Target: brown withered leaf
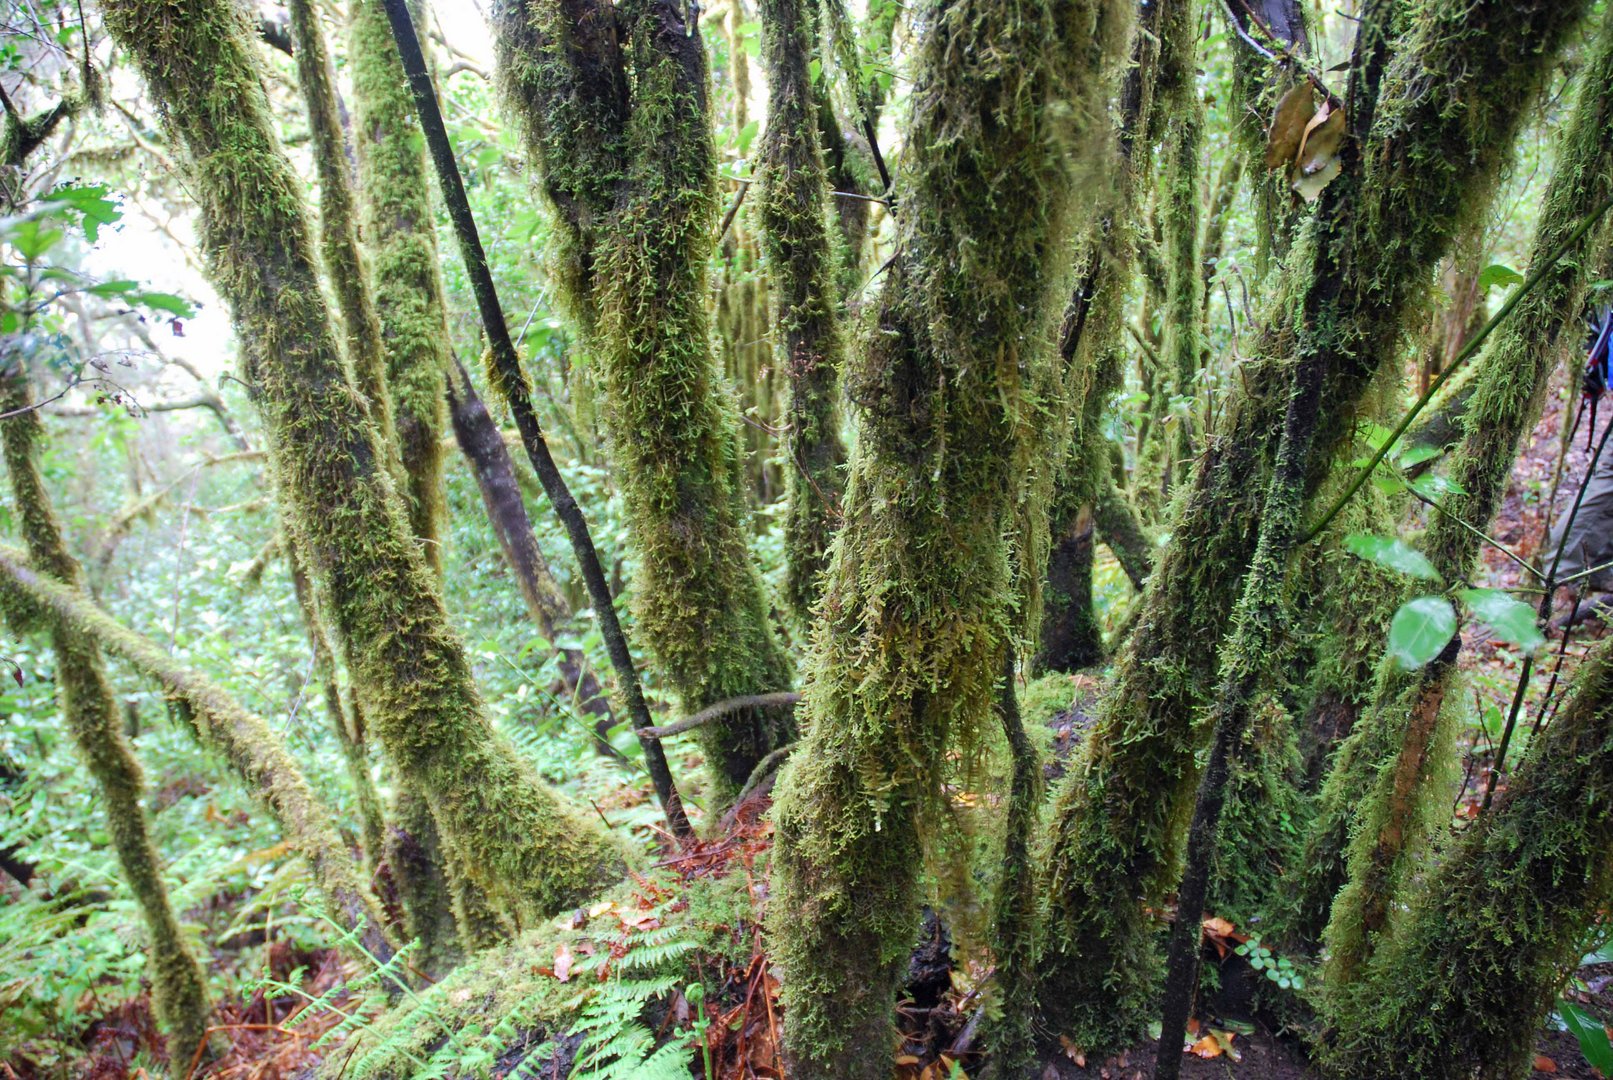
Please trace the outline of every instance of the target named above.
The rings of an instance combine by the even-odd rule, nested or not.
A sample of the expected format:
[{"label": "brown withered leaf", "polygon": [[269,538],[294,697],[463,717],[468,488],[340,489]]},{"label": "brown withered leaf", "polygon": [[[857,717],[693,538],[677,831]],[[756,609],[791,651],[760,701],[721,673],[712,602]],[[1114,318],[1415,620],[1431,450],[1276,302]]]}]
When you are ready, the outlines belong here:
[{"label": "brown withered leaf", "polygon": [[1325,104],[1307,125],[1297,160],[1300,172],[1307,176],[1323,171],[1337,156],[1345,134],[1345,115],[1343,109],[1331,109]]},{"label": "brown withered leaf", "polygon": [[1287,166],[1295,160],[1301,146],[1307,123],[1316,111],[1313,89],[1309,82],[1302,80],[1289,89],[1277,102],[1268,131],[1268,142],[1265,161],[1268,169],[1275,169]]}]

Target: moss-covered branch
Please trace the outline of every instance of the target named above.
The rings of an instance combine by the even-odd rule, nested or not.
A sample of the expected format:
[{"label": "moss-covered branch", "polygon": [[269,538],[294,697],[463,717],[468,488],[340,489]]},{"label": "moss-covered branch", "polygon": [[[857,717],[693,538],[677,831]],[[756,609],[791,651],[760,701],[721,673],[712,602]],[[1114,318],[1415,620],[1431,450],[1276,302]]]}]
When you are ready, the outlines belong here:
[{"label": "moss-covered branch", "polygon": [[[1357,752],[1350,756],[1357,768],[1347,781],[1356,793],[1371,792],[1355,802],[1356,827],[1349,854],[1349,884],[1334,905],[1327,941],[1332,955],[1328,971],[1332,984],[1343,985],[1370,953],[1372,937],[1384,928],[1409,857],[1427,836],[1431,780],[1451,766],[1447,753],[1452,732],[1441,726],[1447,689],[1456,674],[1459,637],[1438,658],[1411,673],[1385,659]],[[1505,495],[1520,437],[1534,426],[1565,347],[1577,339],[1587,285],[1606,262],[1606,249],[1588,235],[1563,254],[1492,339],[1475,367],[1474,384],[1462,422],[1466,434],[1451,464],[1451,485],[1422,545],[1447,583],[1467,580],[1486,532]],[[1613,190],[1613,17],[1604,17],[1579,76],[1577,104],[1561,134],[1557,159],[1532,243],[1532,265],[1539,270]]]},{"label": "moss-covered branch", "polygon": [[446,516],[441,439],[445,425],[445,397],[450,345],[424,142],[381,0],[357,0],[352,4],[349,43],[364,241],[374,270],[374,298],[385,354],[385,377],[404,476],[411,527],[433,569],[441,575]]},{"label": "moss-covered branch", "polygon": [[1542,1023],[1582,956],[1584,942],[1613,893],[1613,642],[1602,642],[1583,665],[1569,701],[1541,735],[1495,805],[1471,825],[1438,867],[1406,899],[1410,908],[1369,963],[1325,1057],[1330,1075],[1349,1080],[1404,1074],[1439,1080],[1501,1080],[1526,1074]]},{"label": "moss-covered branch", "polygon": [[[605,421],[636,548],[635,610],[644,638],[686,713],[725,698],[788,687],[791,667],[771,627],[761,581],[749,557],[740,476],[737,412],[713,361],[707,305],[709,256],[713,245],[716,177],[703,43],[684,23],[685,8],[672,0],[642,0],[616,7],[591,0],[526,0],[502,6],[497,28],[505,97],[521,122],[559,226],[556,282],[588,348],[598,354],[605,393]],[[701,736],[720,798],[737,791],[763,756],[794,732],[760,714],[741,714],[725,725],[708,725]]]},{"label": "moss-covered branch", "polygon": [[829,224],[826,175],[809,67],[816,27],[810,8],[795,0],[765,0],[761,7],[764,61],[768,69],[769,116],[761,154],[756,201],[774,294],[774,337],[789,377],[785,543],[787,566],[786,599],[796,617],[805,623],[813,605],[839,511],[844,450],[839,433],[838,380],[844,354],[835,281],[835,251]]},{"label": "moss-covered branch", "polygon": [[159,682],[170,696],[184,702],[204,739],[219,751],[253,796],[262,802],[278,824],[287,841],[302,855],[334,918],[349,928],[364,927],[363,943],[372,954],[384,958],[392,955],[374,904],[363,887],[356,866],[336,830],[330,811],[321,803],[276,733],[259,717],[243,708],[221,687],[176,663],[161,647],[115,621],[79,591],[36,572],[18,551],[0,547],[0,570],[7,593],[39,607],[53,623],[80,634]]},{"label": "moss-covered branch", "polygon": [[394,444],[393,415],[388,395],[380,323],[372,296],[369,269],[361,253],[352,189],[349,182],[347,152],[334,83],[334,71],[314,0],[288,0],[291,33],[298,78],[310,127],[312,147],[320,189],[320,247],[324,268],[338,307],[345,334],[346,355],[355,380],[388,447]]}]

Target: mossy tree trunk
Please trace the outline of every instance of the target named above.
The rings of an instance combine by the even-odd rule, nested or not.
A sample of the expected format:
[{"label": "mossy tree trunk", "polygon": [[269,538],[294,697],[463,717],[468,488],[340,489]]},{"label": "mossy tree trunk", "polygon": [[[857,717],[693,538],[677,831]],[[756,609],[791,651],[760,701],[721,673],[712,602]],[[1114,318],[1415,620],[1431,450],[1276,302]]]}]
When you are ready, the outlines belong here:
[{"label": "mossy tree trunk", "polygon": [[806,696],[806,744],[794,754],[778,789],[770,941],[782,968],[786,1052],[795,1076],[882,1077],[889,1075],[895,990],[917,927],[922,824],[936,809],[947,751],[990,721],[1014,620],[1012,555],[1004,538],[1014,528],[1031,456],[1041,445],[1039,403],[1029,390],[1056,383],[1055,326],[1075,217],[1073,172],[1092,183],[1107,160],[1106,76],[1125,41],[1126,6],[1078,0],[1005,6],[982,0],[931,3],[916,21],[927,29],[917,47],[909,147],[897,180],[900,233],[873,329],[847,375],[860,426],[846,486],[845,517],[827,576],[812,648]]},{"label": "mossy tree trunk", "polygon": [[761,7],[764,60],[768,71],[769,117],[761,153],[756,199],[774,295],[774,339],[788,374],[787,431],[784,446],[786,465],[786,603],[803,626],[809,621],[840,509],[841,469],[846,453],[839,434],[838,386],[843,350],[825,167],[809,68],[817,27],[811,11],[796,0],[765,0]]},{"label": "mossy tree trunk", "polygon": [[273,134],[260,78],[241,15],[225,0],[182,3],[118,1],[105,6],[106,25],[137,65],[185,155],[186,174],[200,206],[201,232],[215,282],[230,304],[244,355],[244,376],[260,398],[291,526],[320,588],[320,603],[340,638],[368,725],[404,781],[427,796],[445,843],[505,917],[520,922],[551,912],[583,896],[619,871],[620,853],[596,825],[561,801],[493,730],[484,712],[462,644],[449,626],[440,591],[409,529],[404,507],[385,466],[386,450],[338,350],[317,280],[299,185]]},{"label": "mossy tree trunk", "polygon": [[422,546],[429,566],[440,576],[446,535],[442,445],[450,344],[423,137],[381,0],[355,0],[350,9],[349,55],[353,78],[354,126],[364,238],[374,271],[374,299],[385,357],[385,379],[405,481],[410,527]]},{"label": "mossy tree trunk", "polygon": [[[65,620],[49,619],[58,694],[65,723],[101,797],[108,831],[124,878],[136,901],[147,936],[148,969],[156,1013],[167,1032],[169,1055],[179,1069],[188,1067],[204,1045],[210,1008],[203,971],[182,931],[171,904],[143,802],[144,778],[140,765],[123,734],[120,714],[94,635]],[[0,441],[21,530],[33,566],[71,589],[83,588],[82,570],[67,548],[36,458],[43,431],[20,353],[8,348],[0,351],[0,413]],[[27,605],[7,604],[12,623],[20,630],[33,622]]]},{"label": "mossy tree trunk", "polygon": [[1381,366],[1398,358],[1403,326],[1433,267],[1470,215],[1482,207],[1552,56],[1582,12],[1578,5],[1440,1],[1424,5],[1389,60],[1382,5],[1370,6],[1360,26],[1349,97],[1354,163],[1326,191],[1276,290],[1246,383],[1196,466],[1171,525],[1171,538],[1149,580],[1138,622],[1117,665],[1117,677],[1078,761],[1055,793],[1052,841],[1048,853],[1051,946],[1041,966],[1050,991],[1043,997],[1053,1025],[1090,1051],[1125,1042],[1139,1035],[1156,973],[1144,905],[1158,906],[1173,884],[1204,732],[1195,717],[1217,682],[1220,645],[1255,547],[1260,506],[1287,404],[1289,367],[1316,352],[1326,358],[1319,420],[1304,463],[1304,494],[1314,492],[1355,421],[1356,407]]},{"label": "mossy tree trunk", "polygon": [[[505,95],[524,127],[529,151],[557,219],[556,285],[588,348],[598,354],[606,401],[605,418],[637,555],[634,607],[646,641],[686,713],[723,699],[783,688],[791,681],[790,664],[771,627],[762,582],[748,554],[736,411],[714,365],[707,300],[709,258],[714,240],[715,168],[704,48],[699,34],[684,24],[685,8],[672,0],[640,0],[618,7],[595,0],[512,0],[499,8],[496,25]],[[793,724],[754,709],[700,729],[719,799],[734,795],[763,756],[793,736]]]},{"label": "mossy tree trunk", "polygon": [[[1454,766],[1445,700],[1456,671],[1460,636],[1429,664],[1409,673],[1387,659],[1381,666],[1373,702],[1351,759],[1351,774],[1340,780],[1356,793],[1347,885],[1335,903],[1327,937],[1330,984],[1344,985],[1371,952],[1373,936],[1384,930],[1399,886],[1440,811],[1426,804],[1444,799],[1434,780]],[[1474,388],[1462,421],[1466,434],[1451,464],[1451,485],[1422,545],[1446,583],[1467,581],[1485,534],[1505,495],[1519,441],[1539,418],[1551,377],[1567,347],[1577,342],[1587,284],[1606,263],[1606,247],[1588,234],[1568,248],[1490,340],[1477,365]],[[1539,271],[1613,191],[1613,18],[1604,17],[1579,77],[1579,98],[1559,141],[1558,157],[1533,240],[1532,268]]]},{"label": "mossy tree trunk", "polygon": [[1580,960],[1585,941],[1613,894],[1613,642],[1602,642],[1585,661],[1568,703],[1530,748],[1524,762],[1494,806],[1471,825],[1441,862],[1406,899],[1409,907],[1369,962],[1324,1058],[1327,1074],[1340,1080],[1398,1075],[1443,1080],[1504,1080],[1528,1074],[1539,1029]]},{"label": "mossy tree trunk", "polygon": [[320,252],[345,333],[346,356],[358,389],[362,392],[386,447],[395,445],[394,419],[387,387],[382,331],[372,294],[370,272],[360,248],[353,195],[348,176],[348,159],[336,92],[334,72],[315,0],[289,0],[290,28],[299,85],[307,114],[320,193],[319,214]]}]

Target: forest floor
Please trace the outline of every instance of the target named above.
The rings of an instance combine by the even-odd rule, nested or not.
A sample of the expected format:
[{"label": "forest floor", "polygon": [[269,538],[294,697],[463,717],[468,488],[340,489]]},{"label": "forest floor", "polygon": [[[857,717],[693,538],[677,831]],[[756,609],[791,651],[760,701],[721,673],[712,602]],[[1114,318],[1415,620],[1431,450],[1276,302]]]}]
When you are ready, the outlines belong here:
[{"label": "forest floor", "polygon": [[[931,920],[924,944],[915,954],[909,988],[897,1015],[905,1039],[893,1066],[899,1080],[942,1080],[954,1059],[969,1073],[977,1062],[980,971],[952,953],[946,930]],[[289,1080],[310,1076],[329,1051],[314,1045],[340,1019],[336,1012],[315,1013],[294,995],[269,999],[261,989],[220,1005],[214,1021],[229,1050],[194,1075],[224,1080]],[[1299,1037],[1259,1011],[1205,1008],[1193,1031],[1194,1049],[1185,1057],[1183,1075],[1191,1079],[1294,1080],[1312,1075]],[[85,1016],[82,1055],[67,1073],[42,1067],[25,1052],[0,1065],[0,1080],[22,1080],[69,1075],[76,1080],[111,1080],[148,1075],[131,1063],[161,1056],[149,993],[125,1000],[100,1000],[91,990],[80,1007]],[[1471,625],[1465,630],[1463,664],[1470,677],[1474,719],[1463,736],[1465,781],[1452,813],[1456,825],[1477,815],[1521,658]],[[1544,512],[1556,468],[1561,426],[1573,413],[1555,395],[1519,459],[1494,536],[1524,559],[1534,559],[1541,544]],[[333,950],[304,951],[270,929],[224,941],[215,950],[215,964],[290,982],[315,999],[354,975]],[[760,950],[749,968],[743,1021],[711,1036],[732,1043],[716,1054],[722,1080],[778,1076],[776,984]],[[772,837],[761,800],[726,834],[664,864],[674,876],[722,872],[741,850],[747,867],[765,854]],[[1039,1065],[1041,1080],[1140,1080],[1153,1074],[1154,1046],[1143,1046],[1101,1061],[1085,1059],[1074,1047],[1046,1046]],[[1592,1080],[1601,1076],[1583,1057],[1573,1036],[1549,1026],[1539,1035],[1535,1075]],[[1077,676],[1078,705],[1053,719],[1051,779],[1062,771],[1062,761],[1083,737],[1090,718],[1084,707],[1102,690],[1094,676]],[[1613,1021],[1613,962],[1584,967],[1569,994],[1600,1022]],[[1534,723],[1557,663],[1561,634],[1552,630],[1520,722]],[[1555,516],[1565,513],[1589,461],[1582,429],[1569,453]],[[1486,548],[1480,585],[1518,586],[1522,571],[1502,553]],[[1593,621],[1575,629],[1563,654],[1565,675],[1605,626]],[[1223,986],[1256,976],[1241,957],[1221,957]],[[244,903],[245,897],[219,897],[216,903]],[[647,797],[647,793],[621,793],[617,797]]]}]

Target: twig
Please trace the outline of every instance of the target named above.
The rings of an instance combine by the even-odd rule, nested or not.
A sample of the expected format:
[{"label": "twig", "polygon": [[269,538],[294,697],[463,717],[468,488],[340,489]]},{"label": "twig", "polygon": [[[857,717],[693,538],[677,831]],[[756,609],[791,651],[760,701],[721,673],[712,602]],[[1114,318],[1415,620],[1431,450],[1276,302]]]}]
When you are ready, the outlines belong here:
[{"label": "twig", "polygon": [[640,728],[639,734],[642,738],[656,740],[683,733],[742,710],[754,708],[759,709],[777,708],[797,705],[802,699],[803,695],[797,692],[772,692],[736,697],[717,702],[686,718],[667,725]]}]

